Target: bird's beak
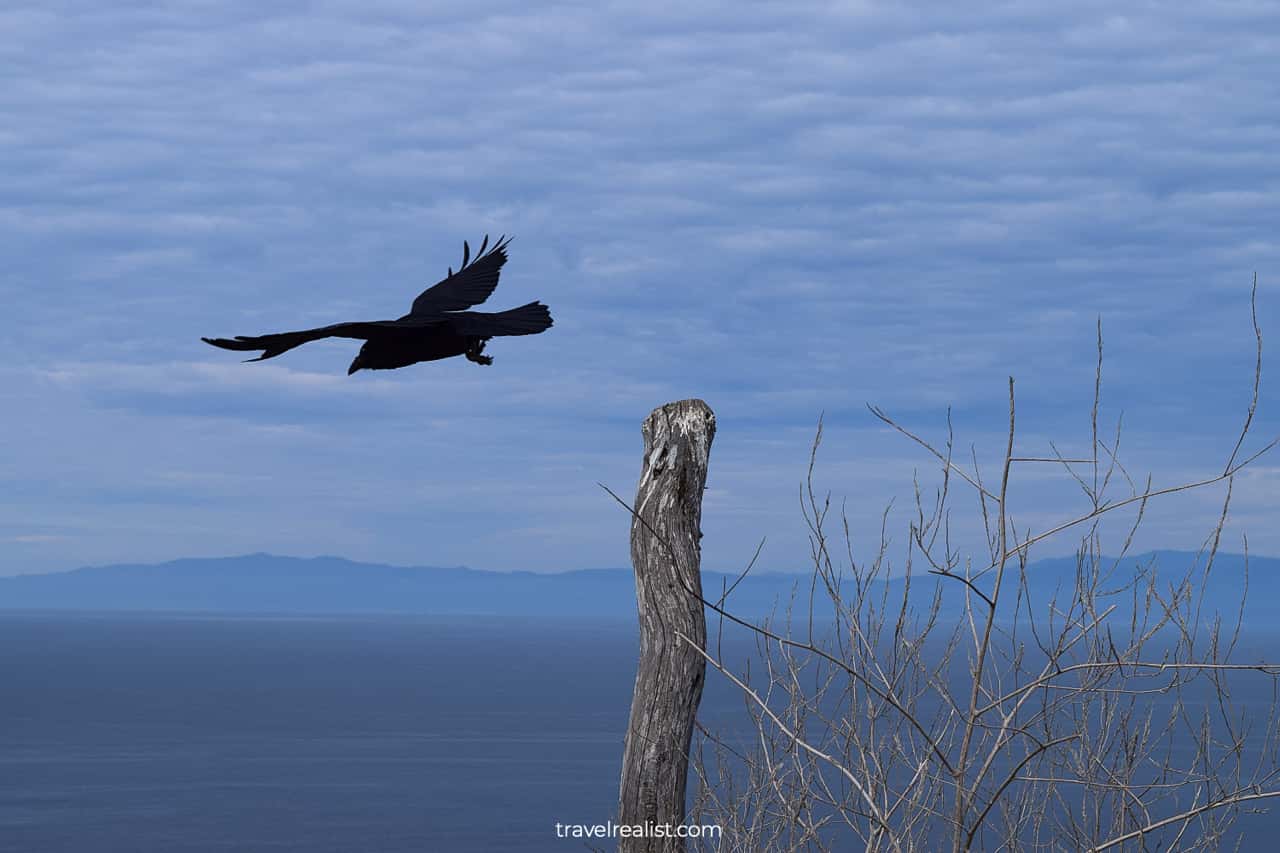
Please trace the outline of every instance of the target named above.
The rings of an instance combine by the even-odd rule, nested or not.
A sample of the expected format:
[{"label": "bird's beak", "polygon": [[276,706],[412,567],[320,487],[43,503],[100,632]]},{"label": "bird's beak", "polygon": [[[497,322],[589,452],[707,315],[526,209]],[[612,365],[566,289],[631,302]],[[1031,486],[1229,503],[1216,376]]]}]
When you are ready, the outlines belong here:
[{"label": "bird's beak", "polygon": [[352,362],[348,370],[348,375],[351,375],[362,368],[361,360],[358,355]]}]

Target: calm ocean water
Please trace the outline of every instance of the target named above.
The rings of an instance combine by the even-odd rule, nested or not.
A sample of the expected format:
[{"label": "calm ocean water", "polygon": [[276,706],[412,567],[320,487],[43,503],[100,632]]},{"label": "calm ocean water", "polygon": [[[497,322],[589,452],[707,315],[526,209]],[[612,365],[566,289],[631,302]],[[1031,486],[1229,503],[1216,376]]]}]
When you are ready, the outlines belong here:
[{"label": "calm ocean water", "polygon": [[[555,625],[472,619],[350,618],[267,618],[9,613],[0,615],[0,851],[17,853],[269,851],[415,851],[580,851],[586,846],[554,837],[555,822],[596,823],[612,817],[637,649],[634,628],[623,625]],[[710,673],[701,716],[723,732],[725,721],[742,718],[742,699],[722,678]],[[1243,819],[1244,850],[1275,848],[1258,842],[1280,831],[1280,819],[1270,814]],[[1263,706],[1271,700],[1270,682],[1235,698]]]},{"label": "calm ocean water", "polygon": [[597,822],[613,813],[636,651],[634,635],[627,627],[516,625],[470,620],[227,618],[4,614],[0,619],[0,851],[62,851],[451,851],[582,850],[580,844],[554,838],[554,822]]}]

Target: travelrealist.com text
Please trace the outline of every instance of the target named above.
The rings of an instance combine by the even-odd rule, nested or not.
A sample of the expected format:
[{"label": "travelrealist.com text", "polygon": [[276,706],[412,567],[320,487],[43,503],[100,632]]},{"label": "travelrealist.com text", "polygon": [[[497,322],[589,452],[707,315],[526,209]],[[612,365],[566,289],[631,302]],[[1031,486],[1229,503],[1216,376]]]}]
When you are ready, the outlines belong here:
[{"label": "travelrealist.com text", "polygon": [[603,824],[575,824],[555,823],[555,829],[557,838],[591,839],[616,838],[665,838],[669,837],[682,838],[719,838],[723,832],[720,826],[711,824],[705,825],[676,825],[647,822],[640,824],[617,824],[610,820]]}]

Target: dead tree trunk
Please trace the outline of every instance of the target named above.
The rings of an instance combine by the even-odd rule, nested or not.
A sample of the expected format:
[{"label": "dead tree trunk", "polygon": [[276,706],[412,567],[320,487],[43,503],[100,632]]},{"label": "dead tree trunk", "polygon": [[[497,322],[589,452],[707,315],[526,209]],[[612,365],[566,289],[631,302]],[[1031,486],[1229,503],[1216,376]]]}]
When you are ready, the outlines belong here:
[{"label": "dead tree trunk", "polygon": [[[705,674],[705,660],[698,651],[676,637],[678,632],[705,649],[706,629],[700,582],[701,505],[715,425],[715,415],[702,400],[672,402],[653,411],[643,423],[644,455],[631,529],[631,555],[635,573],[640,633],[640,656],[624,750],[618,824],[677,827],[684,822],[689,747]],[[620,838],[619,853],[668,853],[685,850],[684,840],[672,837]]]}]

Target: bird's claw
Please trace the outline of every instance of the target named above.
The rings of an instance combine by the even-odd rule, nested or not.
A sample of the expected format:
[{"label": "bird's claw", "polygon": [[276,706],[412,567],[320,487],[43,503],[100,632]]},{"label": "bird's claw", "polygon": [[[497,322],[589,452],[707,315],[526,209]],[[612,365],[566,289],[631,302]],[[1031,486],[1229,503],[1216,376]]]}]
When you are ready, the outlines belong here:
[{"label": "bird's claw", "polygon": [[468,360],[481,365],[491,365],[493,362],[493,357],[482,355],[486,342],[482,340],[474,344],[465,351],[465,356]]}]

